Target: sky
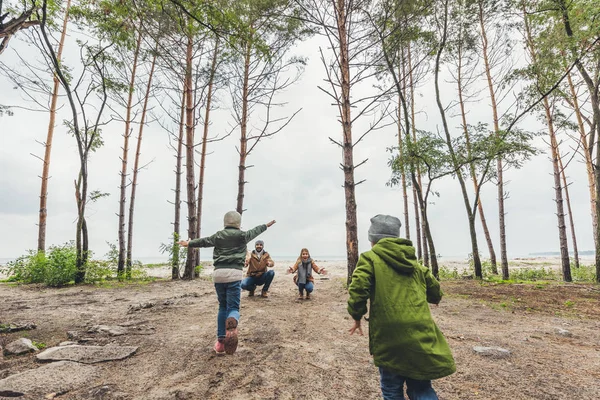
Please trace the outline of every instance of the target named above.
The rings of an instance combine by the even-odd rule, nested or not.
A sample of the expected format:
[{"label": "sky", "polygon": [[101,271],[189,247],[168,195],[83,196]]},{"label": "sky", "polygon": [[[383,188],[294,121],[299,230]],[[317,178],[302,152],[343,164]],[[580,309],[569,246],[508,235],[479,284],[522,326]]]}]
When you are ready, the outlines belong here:
[{"label": "sky", "polygon": [[[281,133],[262,141],[248,159],[247,181],[242,230],[276,219],[277,223],[259,238],[265,241],[265,249],[278,258],[295,256],[305,246],[315,258],[343,258],[345,254],[345,211],[341,149],[330,142],[329,137],[340,139],[342,134],[335,106],[316,86],[323,85],[324,71],[318,52],[319,46],[327,47],[322,38],[315,37],[299,45],[295,52],[309,59],[300,81],[280,95],[279,99],[288,104],[280,112],[288,115],[301,108],[297,116]],[[14,258],[37,246],[39,197],[42,162],[32,155],[42,156],[48,121],[48,113],[15,109],[14,116],[0,116],[0,258]],[[509,257],[522,257],[534,252],[559,251],[552,171],[546,143],[536,138],[536,146],[545,152],[526,164],[522,169],[507,171],[506,231]],[[160,244],[168,242],[172,234],[175,156],[168,144],[168,135],[156,122],[145,129],[141,164],[150,163],[139,175],[136,201],[133,250],[135,259],[161,258]],[[355,180],[367,180],[356,188],[358,215],[359,251],[366,251],[370,247],[367,237],[370,218],[377,214],[392,214],[404,221],[401,189],[385,186],[392,174],[387,164],[390,154],[385,150],[397,143],[397,127],[392,126],[369,134],[355,149],[355,163],[368,158],[368,162],[355,171]],[[108,252],[107,242],[116,243],[118,224],[119,177],[123,124],[114,122],[103,129],[104,146],[90,159],[89,189],[107,192],[111,195],[87,206],[87,217],[91,248],[97,258]],[[48,195],[47,245],[57,245],[74,239],[76,212],[73,184],[79,165],[75,140],[66,134],[64,126],[59,122],[55,130]],[[206,167],[202,237],[222,229],[224,213],[235,208],[237,192],[238,156],[235,146],[239,138],[238,130],[224,140],[210,144]],[[435,183],[433,189],[441,195],[433,198],[429,208],[431,229],[438,253],[444,258],[466,258],[471,251],[467,219],[458,181],[450,177]],[[579,250],[594,249],[585,166],[577,158],[567,168]],[[441,128],[430,81],[418,91],[418,127],[431,130]],[[498,215],[496,186],[489,184],[482,191],[482,200],[496,249],[499,255]],[[22,95],[6,78],[0,76],[0,105],[26,104]],[[16,50],[22,55],[35,56],[35,50],[13,38],[10,49],[0,56],[2,61],[14,65],[17,61]],[[469,105],[469,118],[491,123],[491,111],[487,98]],[[213,113],[211,133],[227,133],[232,119],[229,110],[221,109]],[[526,118],[521,127],[533,130],[544,129],[536,118]],[[445,103],[454,100],[454,88],[447,81],[442,91]],[[478,221],[479,242],[482,255],[487,258],[487,247]],[[66,62],[77,58],[76,50],[66,48]],[[361,133],[368,121],[354,125],[355,138]],[[67,117],[67,108],[62,107],[57,122]],[[212,251],[203,249],[201,258],[209,258]],[[413,205],[411,201],[412,235],[414,239]],[[453,120],[450,124],[456,132],[460,122]],[[227,91],[220,94],[225,104]]]}]

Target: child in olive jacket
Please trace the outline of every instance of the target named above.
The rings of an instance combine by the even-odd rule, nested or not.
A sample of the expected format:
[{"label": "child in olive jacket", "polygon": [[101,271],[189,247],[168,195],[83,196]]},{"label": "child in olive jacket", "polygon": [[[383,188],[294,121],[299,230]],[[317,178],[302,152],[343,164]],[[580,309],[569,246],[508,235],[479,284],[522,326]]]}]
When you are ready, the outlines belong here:
[{"label": "child in olive jacket", "polygon": [[240,305],[242,275],[247,251],[247,243],[265,231],[274,224],[274,220],[266,224],[260,225],[246,232],[240,230],[241,222],[241,215],[235,211],[225,213],[224,220],[224,229],[208,237],[200,238],[189,241],[179,241],[180,246],[188,247],[214,247],[213,254],[213,263],[214,267],[213,280],[219,303],[219,309],[217,319],[217,341],[214,347],[215,352],[220,355],[225,353],[233,354],[237,348],[238,341],[237,328],[240,315],[239,311]]},{"label": "child in olive jacket", "polygon": [[367,312],[367,300],[370,300],[369,319],[369,347],[375,364],[380,370],[382,394],[385,400],[404,399],[404,384],[406,381],[408,397],[412,400],[433,400],[438,399],[430,381],[454,373],[456,368],[450,349],[443,335],[433,320],[428,303],[438,304],[443,296],[439,283],[428,269],[417,261],[414,248],[409,240],[399,238],[401,222],[398,218],[386,215],[378,215],[370,219],[369,239],[373,248],[360,256],[349,287],[348,311],[354,320],[354,326],[349,330],[352,335],[356,329],[362,336],[361,319]]}]

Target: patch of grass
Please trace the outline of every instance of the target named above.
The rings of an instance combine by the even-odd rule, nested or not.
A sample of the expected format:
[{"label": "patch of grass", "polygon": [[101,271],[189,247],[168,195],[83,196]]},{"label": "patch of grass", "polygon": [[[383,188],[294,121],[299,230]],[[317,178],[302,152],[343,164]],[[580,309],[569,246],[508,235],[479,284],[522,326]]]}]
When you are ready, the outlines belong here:
[{"label": "patch of grass", "polygon": [[144,264],[143,267],[146,268],[150,269],[159,268],[169,267],[170,265],[170,264],[166,262],[164,263],[156,263]]},{"label": "patch of grass", "polygon": [[572,307],[576,304],[574,302],[570,300],[566,300],[564,303],[565,306],[568,307]]},{"label": "patch of grass", "polygon": [[48,346],[45,343],[41,342],[32,341],[32,343],[38,350],[42,350],[46,348]]},{"label": "patch of grass", "polygon": [[558,280],[559,278],[557,272],[550,269],[540,268],[523,268],[521,269],[515,269],[510,272],[510,278],[514,280],[521,281],[529,281],[552,280]]},{"label": "patch of grass", "polygon": [[572,278],[574,282],[595,282],[595,266],[591,265],[587,266],[581,266],[575,269],[574,264],[571,264],[571,272]]}]

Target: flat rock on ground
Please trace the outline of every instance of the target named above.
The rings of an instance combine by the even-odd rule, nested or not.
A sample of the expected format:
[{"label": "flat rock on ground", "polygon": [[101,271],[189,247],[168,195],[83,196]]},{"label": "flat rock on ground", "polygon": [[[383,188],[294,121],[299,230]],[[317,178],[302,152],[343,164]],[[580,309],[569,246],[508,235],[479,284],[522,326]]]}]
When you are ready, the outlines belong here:
[{"label": "flat rock on ground", "polygon": [[43,398],[40,396],[52,393],[62,393],[70,391],[83,385],[93,376],[96,367],[69,361],[61,361],[41,366],[41,367],[12,375],[4,379],[0,380],[0,397],[5,397],[36,396],[30,398]]},{"label": "flat rock on ground", "polygon": [[124,359],[132,355],[137,351],[137,347],[129,346],[89,346],[69,345],[71,346],[49,348],[35,357],[41,361],[51,361],[68,360],[88,364]]},{"label": "flat rock on ground", "polygon": [[21,338],[6,345],[4,352],[5,355],[18,355],[38,351],[37,347],[35,347],[30,339],[25,338]]}]

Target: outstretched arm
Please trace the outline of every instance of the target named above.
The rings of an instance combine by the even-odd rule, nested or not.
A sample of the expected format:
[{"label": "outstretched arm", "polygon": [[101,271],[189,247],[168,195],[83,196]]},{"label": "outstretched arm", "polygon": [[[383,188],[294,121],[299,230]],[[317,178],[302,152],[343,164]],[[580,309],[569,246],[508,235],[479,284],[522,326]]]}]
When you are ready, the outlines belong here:
[{"label": "outstretched arm", "polygon": [[374,282],[374,270],[373,265],[369,259],[363,255],[361,255],[353,274],[351,283],[348,290],[349,294],[347,310],[354,320],[358,321],[358,326],[363,315],[367,314],[367,301],[370,297],[371,288]]},{"label": "outstretched arm", "polygon": [[246,243],[250,242],[252,240],[264,232],[277,221],[273,220],[266,224],[260,225],[255,227],[248,231],[244,232]]},{"label": "outstretched arm", "polygon": [[425,274],[426,284],[426,290],[427,302],[438,305],[441,300],[443,295],[439,282],[433,275],[431,271],[428,268]]},{"label": "outstretched arm", "polygon": [[214,235],[210,236],[211,237],[200,238],[187,241],[183,241],[183,240],[178,242],[179,245],[185,247],[213,247],[215,243],[216,235],[215,233]]}]

